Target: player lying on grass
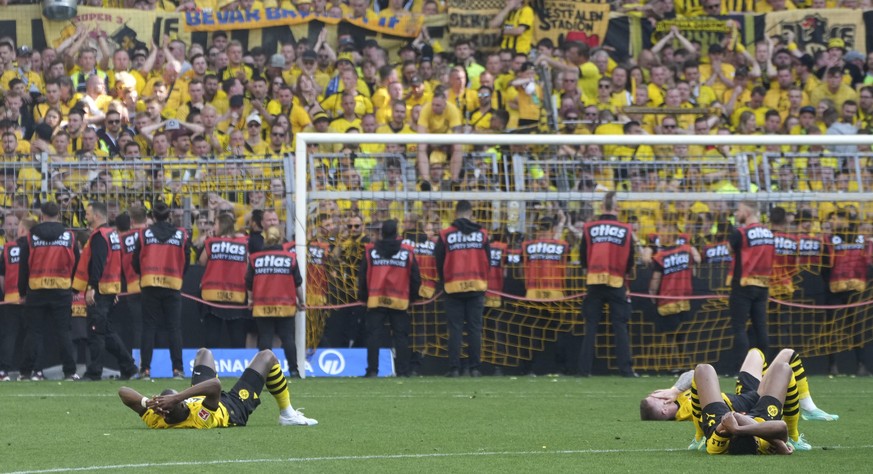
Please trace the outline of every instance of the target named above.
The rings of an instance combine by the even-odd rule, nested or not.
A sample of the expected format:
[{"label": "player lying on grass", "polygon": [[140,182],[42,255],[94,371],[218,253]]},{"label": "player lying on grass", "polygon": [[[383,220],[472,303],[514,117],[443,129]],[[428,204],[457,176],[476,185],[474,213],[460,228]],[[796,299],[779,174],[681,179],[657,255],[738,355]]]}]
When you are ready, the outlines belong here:
[{"label": "player lying on grass", "polygon": [[203,429],[240,426],[245,426],[250,415],[260,405],[260,396],[264,384],[276,400],[280,411],[279,424],[284,425],[316,425],[317,421],[307,417],[291,406],[289,387],[278,360],[271,350],[263,350],[258,353],[229,392],[222,391],[220,382],[216,375],[214,357],[210,350],[203,348],[198,351],[194,364],[190,387],[180,392],[170,389],[164,390],[161,395],[149,398],[128,387],[121,387],[118,392],[123,403],[137,413],[149,428],[188,428]]},{"label": "player lying on grass", "polygon": [[[735,400],[733,408],[729,406],[721,391],[718,376],[712,366],[708,364],[698,365],[695,370],[691,397],[699,397],[699,406],[703,406],[700,418],[706,441],[706,452],[712,454],[792,454],[795,448],[789,443],[789,427],[783,419],[783,405],[787,413],[786,394],[795,399],[793,403],[796,412],[796,384],[792,393],[793,374],[788,363],[776,359],[764,376],[757,391],[747,391],[740,395],[741,400]],[[754,403],[744,414],[737,410],[739,401]]]},{"label": "player lying on grass", "polygon": [[[640,410],[642,420],[695,421],[696,434],[688,449],[703,449],[703,433],[692,412],[691,388],[694,371],[687,371],[680,376],[672,388],[654,391],[641,401]],[[810,392],[802,361],[797,353],[790,349],[783,349],[776,358],[781,361],[789,363],[796,381],[801,415],[804,420],[833,421],[839,419],[838,415],[828,414],[816,406]],[[763,354],[757,349],[750,349],[740,373],[745,375],[737,383],[736,393],[755,389],[766,365],[763,359]],[[786,417],[791,432],[790,441],[797,450],[806,450],[811,448],[797,431],[796,419],[792,413]],[[724,394],[724,399],[730,403],[735,394]],[[759,375],[753,377],[750,373]]]}]

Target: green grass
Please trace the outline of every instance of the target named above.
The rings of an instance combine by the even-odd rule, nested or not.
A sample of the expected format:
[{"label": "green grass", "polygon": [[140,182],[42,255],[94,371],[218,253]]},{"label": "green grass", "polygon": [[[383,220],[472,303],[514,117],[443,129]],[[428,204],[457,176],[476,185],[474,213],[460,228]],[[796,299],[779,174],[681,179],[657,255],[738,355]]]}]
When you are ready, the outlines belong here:
[{"label": "green grass", "polygon": [[[811,388],[820,408],[842,415],[838,423],[801,422],[801,429],[816,449],[788,457],[714,457],[684,450],[694,433],[690,423],[638,421],[638,401],[646,392],[672,384],[672,377],[650,377],[632,380],[609,377],[581,378],[564,377],[452,379],[430,378],[408,379],[313,379],[292,382],[292,402],[321,423],[314,427],[279,427],[275,402],[268,393],[246,427],[207,431],[146,429],[135,414],[122,405],[115,394],[121,382],[21,382],[0,384],[0,471],[57,470],[97,470],[153,472],[275,472],[288,469],[309,472],[705,472],[865,472],[873,447],[870,435],[872,379],[811,377]],[[183,381],[129,382],[136,390],[153,395],[165,387],[184,388]],[[733,385],[729,379],[721,379],[725,389]]]}]

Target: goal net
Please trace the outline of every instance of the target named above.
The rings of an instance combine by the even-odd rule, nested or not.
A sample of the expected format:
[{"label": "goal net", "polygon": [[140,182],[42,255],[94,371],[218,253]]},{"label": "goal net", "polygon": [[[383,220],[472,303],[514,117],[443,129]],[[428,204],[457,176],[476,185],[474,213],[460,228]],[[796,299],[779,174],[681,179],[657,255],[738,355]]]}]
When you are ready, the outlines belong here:
[{"label": "goal net", "polygon": [[[540,355],[571,372],[576,364],[575,348],[584,334],[581,302],[586,292],[578,247],[583,223],[598,216],[604,191],[618,192],[620,220],[634,224],[637,260],[629,285],[632,314],[630,328],[635,369],[663,371],[716,361],[732,344],[727,299],[727,280],[732,258],[726,239],[734,223],[733,210],[740,201],[758,201],[764,223],[774,214],[781,230],[801,246],[794,254],[777,260],[769,307],[771,347],[792,347],[811,357],[854,349],[873,340],[870,285],[837,295],[827,290],[827,238],[848,232],[869,244],[873,239],[873,160],[870,152],[873,136],[795,136],[417,135],[298,134],[293,188],[295,192],[294,232],[307,286],[308,303],[305,333],[309,348],[322,343],[349,343],[362,335],[355,322],[366,311],[356,300],[358,266],[366,239],[378,240],[381,222],[396,218],[404,239],[416,247],[424,283],[421,298],[411,309],[414,352],[424,355],[446,357],[448,338],[438,277],[429,254],[436,234],[454,220],[454,206],[460,198],[473,202],[474,217],[491,235],[493,263],[501,265],[489,286],[483,329],[482,359],[498,366],[524,366]],[[698,249],[703,261],[696,267],[688,310],[663,317],[659,311],[671,297],[649,294],[653,254],[681,240]],[[555,271],[534,273],[526,256],[527,245],[564,245],[566,258]],[[597,356],[614,368],[611,327],[606,317],[596,339]]]}]

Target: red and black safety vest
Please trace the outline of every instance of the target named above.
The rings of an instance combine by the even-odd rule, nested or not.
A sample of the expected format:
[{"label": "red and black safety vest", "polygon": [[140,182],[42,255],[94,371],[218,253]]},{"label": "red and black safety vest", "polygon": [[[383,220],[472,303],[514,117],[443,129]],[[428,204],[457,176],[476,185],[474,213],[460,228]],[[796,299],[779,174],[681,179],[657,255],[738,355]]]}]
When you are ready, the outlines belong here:
[{"label": "red and black safety vest", "polygon": [[201,293],[203,300],[221,303],[245,303],[247,292],[245,278],[248,262],[246,237],[212,237],[205,240],[204,247],[207,256],[205,268],[201,283]]},{"label": "red and black safety vest", "polygon": [[393,255],[381,254],[371,242],[365,245],[365,257],[367,261],[367,273],[366,277],[368,297],[367,302],[367,308],[374,308],[381,307],[398,310],[408,310],[410,300],[409,289],[413,263],[415,262],[414,247],[402,243],[400,249]]},{"label": "red and black safety vest", "polygon": [[[653,259],[661,269],[662,275],[658,296],[681,297],[690,296],[693,290],[692,283],[692,250],[688,243],[674,247],[663,249],[654,255]],[[658,298],[657,303],[658,313],[663,316],[671,315],[690,310],[690,301],[686,299],[664,299]]]},{"label": "red and black safety vest", "polygon": [[20,299],[18,285],[20,258],[20,247],[13,242],[8,242],[3,249],[4,269],[4,302],[17,303]]},{"label": "red and black safety vest", "polygon": [[72,280],[71,276],[74,269],[76,240],[72,231],[66,230],[56,239],[52,241],[43,240],[31,232],[28,236],[29,256],[28,267],[29,271],[28,286],[30,290],[45,290],[54,289],[67,290],[71,288]]},{"label": "red and black safety vest", "polygon": [[798,239],[795,235],[782,232],[774,232],[774,245],[773,272],[771,276],[770,291],[770,296],[783,297],[788,297],[792,296],[794,292],[793,277],[797,272]]},{"label": "red and black safety vest", "polygon": [[585,224],[583,231],[583,237],[586,243],[587,271],[586,281],[588,285],[605,285],[615,288],[622,288],[625,284],[625,277],[633,243],[631,225],[613,220],[597,220]]},{"label": "red and black safety vest", "polygon": [[851,242],[844,241],[842,237],[833,234],[829,239],[829,254],[831,266],[829,281],[829,288],[832,293],[851,291],[860,292],[866,290],[866,280],[869,258],[863,235],[859,235]]},{"label": "red and black safety vest", "polygon": [[110,227],[104,226],[93,231],[80,256],[73,281],[73,288],[79,292],[85,291],[88,285],[92,252],[91,241],[96,238],[102,238],[106,243],[108,251],[102,275],[98,282],[98,293],[105,295],[112,295],[121,293],[121,278],[122,274],[121,261],[121,240],[116,230]]},{"label": "red and black safety vest", "polygon": [[283,250],[270,250],[253,253],[250,258],[250,264],[253,270],[252,291],[252,313],[254,317],[294,317],[297,311],[296,300],[297,289],[293,270],[297,265],[295,255]]},{"label": "red and black safety vest", "polygon": [[306,269],[306,297],[309,306],[320,306],[326,304],[328,291],[328,283],[327,260],[330,253],[330,246],[327,242],[313,241],[308,244],[308,257]]},{"label": "red and black safety vest", "polygon": [[821,267],[825,251],[825,244],[824,240],[821,236],[810,234],[801,234],[797,236],[798,245],[797,258],[797,265],[802,269],[817,272]]},{"label": "red and black safety vest", "polygon": [[137,241],[140,239],[140,229],[136,229],[125,232],[121,237],[121,260],[122,274],[126,283],[126,293],[140,293],[140,276],[134,268],[132,263]]},{"label": "red and black safety vest", "polygon": [[[489,271],[488,274],[488,290],[493,291],[502,292],[504,281],[504,269],[503,260],[507,247],[506,243],[494,241],[490,245]],[[486,293],[485,304],[486,307],[500,307],[502,299],[501,296],[491,293]]]},{"label": "red and black safety vest", "polygon": [[281,246],[283,250],[291,253],[296,255],[296,243],[293,241],[289,241],[291,242],[286,242],[281,245],[283,246]]},{"label": "red and black safety vest", "polygon": [[[526,297],[536,299],[550,299],[561,298],[566,284],[566,272],[569,246],[566,241],[551,239],[524,241],[522,247],[524,262]],[[625,269],[627,261],[625,258]]]},{"label": "red and black safety vest", "polygon": [[158,240],[151,229],[147,228],[140,235],[140,253],[141,287],[157,287],[180,290],[182,285],[186,259],[185,250],[188,237],[187,232],[183,229],[176,229],[175,234],[165,241]]},{"label": "red and black safety vest", "polygon": [[702,263],[725,263],[732,262],[733,258],[731,254],[729,242],[725,241],[711,243],[703,246],[701,254]]},{"label": "red and black safety vest", "polygon": [[430,240],[426,240],[422,242],[414,242],[406,238],[403,243],[414,248],[415,257],[418,264],[421,278],[421,284],[418,295],[422,298],[427,299],[432,298],[435,293],[437,284],[439,280],[435,255],[435,242]]},{"label": "red and black safety vest", "polygon": [[[775,253],[774,240],[774,233],[760,222],[739,228],[741,239],[740,255],[741,271],[739,286],[753,286],[769,288],[771,279]],[[736,262],[733,270],[736,271]]]},{"label": "red and black safety vest", "polygon": [[466,234],[454,226],[450,226],[440,232],[440,238],[445,249],[445,260],[443,266],[444,286],[445,292],[449,294],[467,292],[483,292],[487,290],[487,285],[490,256],[486,254],[485,247],[488,242],[487,231],[480,229]]}]

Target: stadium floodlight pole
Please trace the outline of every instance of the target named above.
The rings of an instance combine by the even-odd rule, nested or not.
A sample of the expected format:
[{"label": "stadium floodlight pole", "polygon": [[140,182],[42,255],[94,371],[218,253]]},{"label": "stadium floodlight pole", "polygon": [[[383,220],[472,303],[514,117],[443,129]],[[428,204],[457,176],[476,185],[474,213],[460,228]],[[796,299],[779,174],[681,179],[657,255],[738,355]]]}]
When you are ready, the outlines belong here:
[{"label": "stadium floodlight pole", "polygon": [[[775,135],[546,135],[530,134],[521,135],[505,134],[419,134],[415,135],[379,134],[300,133],[296,135],[295,164],[295,245],[305,293],[307,251],[307,202],[310,197],[322,198],[322,191],[307,191],[307,144],[358,144],[369,143],[394,144],[425,143],[431,145],[532,145],[696,145],[700,146],[741,145],[765,146],[789,144],[793,145],[862,146],[873,146],[873,135],[799,135],[795,136]],[[790,201],[805,201],[814,199],[801,193],[767,192],[746,192],[723,194],[714,192],[681,194],[689,199],[699,200],[780,199]],[[305,346],[306,336],[305,313],[296,320],[299,373],[305,377]],[[587,192],[522,193],[534,199],[593,199],[595,194]],[[437,194],[444,198],[470,199],[470,192],[405,192],[404,196],[414,199],[430,199]],[[676,193],[647,192],[643,193],[621,193],[620,198],[654,200],[676,198]],[[397,192],[367,192],[370,199],[397,199]],[[515,193],[495,192],[477,192],[476,196],[485,199],[506,197]],[[847,195],[839,193],[816,193],[820,199],[833,195],[834,200],[844,199]],[[331,191],[330,196],[336,199],[351,198],[353,193]],[[856,199],[873,199],[873,193],[853,194]]]}]

